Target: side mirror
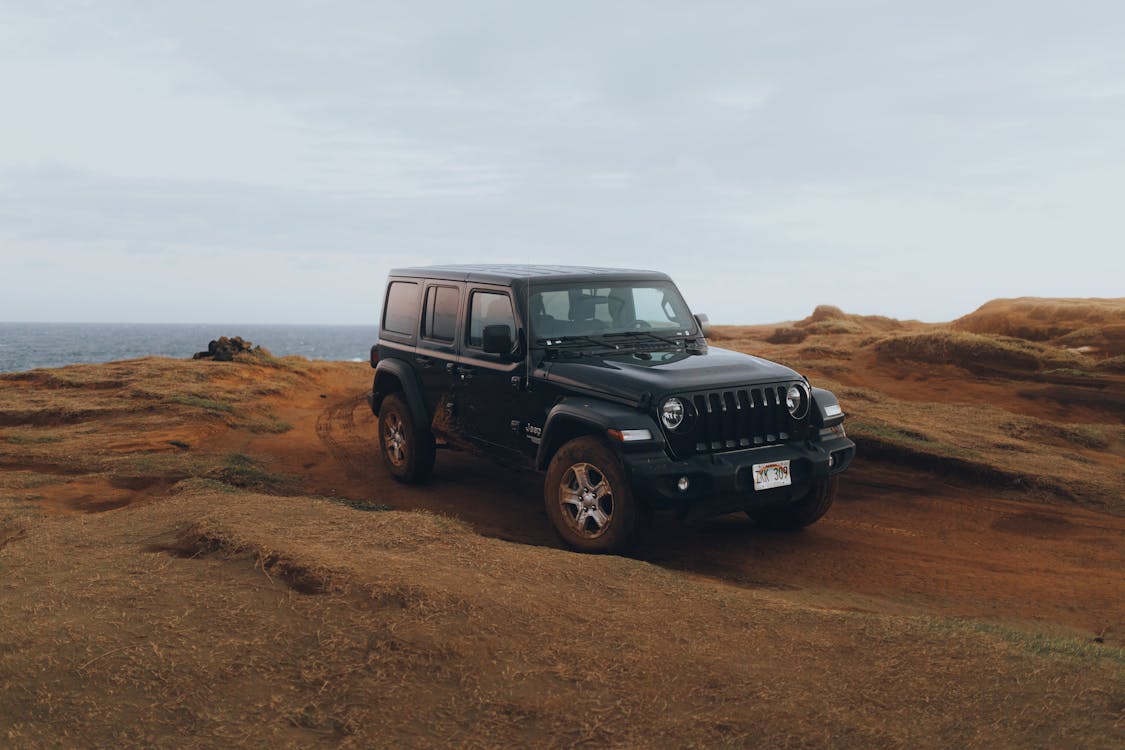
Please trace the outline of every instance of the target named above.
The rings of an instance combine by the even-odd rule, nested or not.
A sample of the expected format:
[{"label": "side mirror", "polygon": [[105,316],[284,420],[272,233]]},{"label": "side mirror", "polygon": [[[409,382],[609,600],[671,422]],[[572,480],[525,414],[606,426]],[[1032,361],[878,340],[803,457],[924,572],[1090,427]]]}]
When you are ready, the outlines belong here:
[{"label": "side mirror", "polygon": [[696,321],[704,338],[708,338],[711,336],[712,328],[708,316],[705,314],[700,313],[694,315]]},{"label": "side mirror", "polygon": [[485,353],[503,355],[509,355],[513,347],[513,339],[511,327],[505,324],[485,325],[482,334],[482,348]]}]

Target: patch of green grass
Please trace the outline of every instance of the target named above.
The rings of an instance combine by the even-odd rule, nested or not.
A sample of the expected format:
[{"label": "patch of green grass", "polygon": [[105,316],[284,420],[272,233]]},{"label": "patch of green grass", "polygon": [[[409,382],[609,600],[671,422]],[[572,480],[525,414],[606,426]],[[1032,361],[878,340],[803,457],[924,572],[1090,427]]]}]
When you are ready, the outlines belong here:
[{"label": "patch of green grass", "polygon": [[348,498],[334,497],[326,497],[325,499],[331,502],[344,505],[358,511],[373,512],[394,510],[391,506],[384,504],[366,501],[354,500]]},{"label": "patch of green grass", "polygon": [[876,423],[859,420],[852,420],[847,425],[848,431],[863,434],[868,434],[894,443],[916,445],[932,445],[935,441],[921,433]]},{"label": "patch of green grass", "polygon": [[31,489],[47,485],[60,483],[66,480],[58,475],[29,472],[18,472],[6,471],[0,473],[0,488],[9,489]]},{"label": "patch of green grass", "polygon": [[918,452],[961,458],[967,458],[979,456],[978,452],[965,449],[934,439],[924,433],[880,423],[858,419],[852,419],[846,424],[848,433],[854,437],[871,437],[884,442],[913,449]]},{"label": "patch of green grass", "polygon": [[181,492],[188,491],[211,491],[220,492],[224,494],[240,494],[247,490],[215,479],[205,478],[193,478],[177,484],[177,491]]},{"label": "patch of green grass", "polygon": [[1118,373],[1125,373],[1125,355],[1120,355],[1102,360],[1096,363],[1095,367],[1100,370]]},{"label": "patch of green grass", "polygon": [[1087,424],[1066,424],[1025,417],[1005,422],[998,426],[1009,436],[1027,442],[1041,444],[1045,442],[1065,447],[1076,445],[1087,448],[1102,450],[1110,447],[1105,425]]},{"label": "patch of green grass", "polygon": [[18,445],[43,444],[62,442],[63,438],[58,436],[50,435],[9,434],[5,437],[5,441],[11,444]]},{"label": "patch of green grass", "polygon": [[1076,353],[1012,337],[991,335],[982,335],[957,331],[935,331],[931,332],[884,337],[871,344],[879,356],[891,359],[900,359],[959,366],[979,374],[1003,373],[1012,376],[1026,376],[1048,369],[1060,370],[1069,369],[1080,370],[1089,363],[1088,358]]},{"label": "patch of green grass", "polygon": [[192,395],[175,395],[168,399],[173,403],[219,413],[232,413],[234,410],[234,406],[228,403],[223,402]]},{"label": "patch of green grass", "polygon": [[248,352],[243,352],[235,355],[235,361],[254,364],[275,369],[293,371],[303,362],[308,362],[303,358],[291,356],[282,358],[274,355],[268,350],[259,346]]},{"label": "patch of green grass", "polygon": [[173,478],[190,476],[197,472],[199,467],[195,458],[188,453],[159,451],[155,452],[129,454],[107,460],[100,468],[116,476]]},{"label": "patch of green grass", "polygon": [[852,399],[869,402],[881,402],[885,400],[884,396],[873,389],[851,388],[843,388],[836,391],[841,398],[848,399]]},{"label": "patch of green grass", "polygon": [[1098,378],[1098,375],[1085,370],[1064,367],[1044,370],[1042,374],[1045,376],[1063,376],[1079,378],[1094,379]]},{"label": "patch of green grass", "polygon": [[238,423],[232,424],[233,427],[245,429],[256,434],[282,434],[293,430],[293,425],[280,420],[272,416],[263,419],[253,419]]},{"label": "patch of green grass", "polygon": [[849,334],[856,334],[864,332],[863,326],[855,321],[842,319],[838,320],[833,319],[831,320],[823,320],[814,322],[802,328],[811,335],[826,335]]},{"label": "patch of green grass", "polygon": [[1095,642],[1038,633],[1031,633],[1004,626],[979,621],[922,617],[918,618],[928,629],[946,634],[955,634],[959,632],[972,632],[990,636],[1033,655],[1044,657],[1065,657],[1088,661],[1108,660],[1125,666],[1125,649]]},{"label": "patch of green grass", "polygon": [[262,467],[260,463],[253,458],[241,453],[231,453],[226,456],[222,467],[215,472],[216,478],[236,487],[261,490],[268,492],[280,492],[290,487],[292,483],[291,479],[283,475],[271,472]]}]

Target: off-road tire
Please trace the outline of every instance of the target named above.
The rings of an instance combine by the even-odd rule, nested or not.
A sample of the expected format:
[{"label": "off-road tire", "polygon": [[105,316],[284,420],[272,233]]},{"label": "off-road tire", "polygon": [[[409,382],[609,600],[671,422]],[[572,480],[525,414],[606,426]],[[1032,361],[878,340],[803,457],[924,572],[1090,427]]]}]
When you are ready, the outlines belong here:
[{"label": "off-road tire", "polygon": [[773,530],[797,530],[813,524],[825,514],[836,498],[838,486],[838,477],[832,477],[815,483],[806,495],[799,500],[786,504],[746,512],[761,527]]},{"label": "off-road tire", "polygon": [[567,442],[556,452],[549,465],[544,484],[544,501],[547,515],[563,542],[576,551],[595,553],[613,553],[626,549],[634,542],[640,515],[638,505],[627,479],[626,473],[618,455],[604,439],[594,436],[583,436]]},{"label": "off-road tire", "polygon": [[392,393],[385,397],[380,407],[379,424],[379,435],[380,453],[384,464],[393,477],[399,481],[408,484],[421,483],[429,477],[433,469],[436,451],[434,436],[428,429],[423,429],[418,426],[408,405],[399,393]]}]

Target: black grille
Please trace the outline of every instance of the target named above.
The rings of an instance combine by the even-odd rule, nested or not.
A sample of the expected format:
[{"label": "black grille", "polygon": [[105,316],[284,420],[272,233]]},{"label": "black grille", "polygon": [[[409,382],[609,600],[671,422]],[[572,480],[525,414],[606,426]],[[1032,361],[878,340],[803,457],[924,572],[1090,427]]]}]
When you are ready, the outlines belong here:
[{"label": "black grille", "polygon": [[698,394],[690,398],[695,412],[695,423],[692,430],[693,450],[697,453],[742,449],[780,443],[803,434],[807,420],[797,421],[792,418],[785,403],[785,395],[789,385],[770,385],[755,387],[737,388]]}]

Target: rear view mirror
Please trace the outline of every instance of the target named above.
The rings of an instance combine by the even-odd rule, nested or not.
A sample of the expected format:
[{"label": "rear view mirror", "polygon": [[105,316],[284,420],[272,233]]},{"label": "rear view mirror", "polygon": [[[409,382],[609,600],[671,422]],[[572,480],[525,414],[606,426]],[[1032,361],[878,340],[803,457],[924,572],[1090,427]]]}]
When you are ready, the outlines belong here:
[{"label": "rear view mirror", "polygon": [[513,339],[511,327],[505,324],[485,325],[482,334],[482,348],[485,353],[507,355],[511,353],[513,346]]},{"label": "rear view mirror", "polygon": [[700,331],[705,338],[709,338],[712,332],[712,328],[708,316],[705,314],[699,313],[701,314],[695,314],[694,316],[699,327]]}]

